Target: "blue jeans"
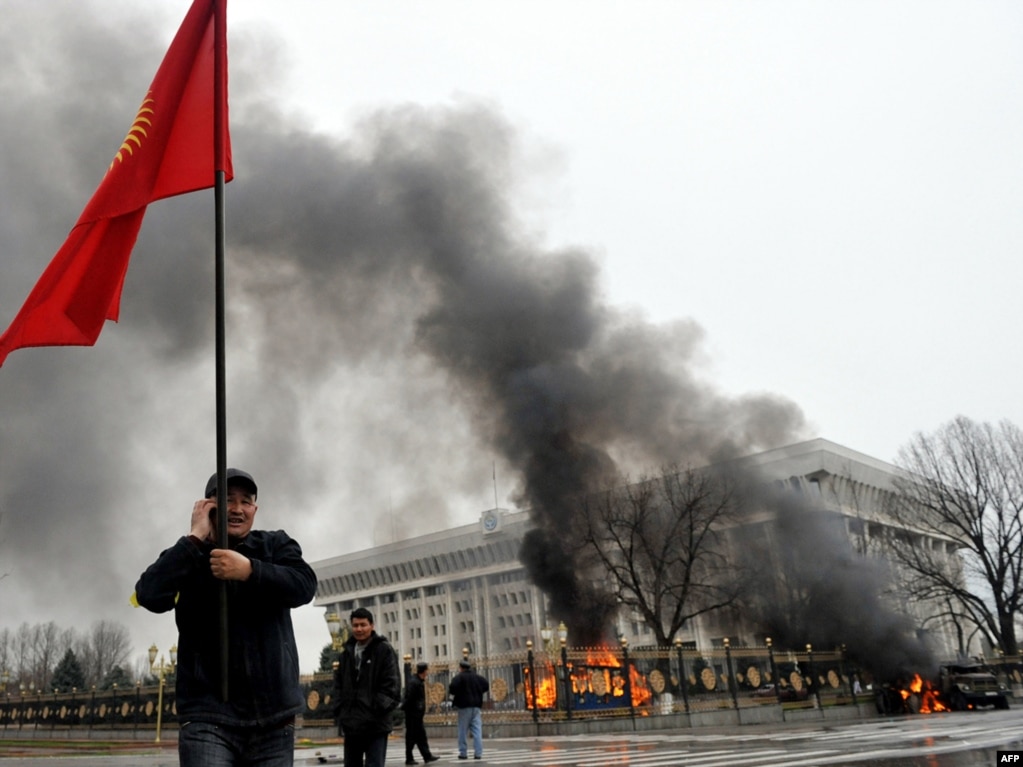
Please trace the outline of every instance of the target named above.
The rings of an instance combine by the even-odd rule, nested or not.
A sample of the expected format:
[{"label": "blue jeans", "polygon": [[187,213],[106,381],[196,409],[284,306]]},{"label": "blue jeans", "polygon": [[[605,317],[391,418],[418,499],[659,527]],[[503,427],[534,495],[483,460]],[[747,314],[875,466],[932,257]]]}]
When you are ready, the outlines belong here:
[{"label": "blue jeans", "polygon": [[467,756],[467,733],[471,733],[473,740],[474,756],[479,758],[483,754],[481,709],[477,707],[457,709],[458,725],[458,752],[460,756]]},{"label": "blue jeans", "polygon": [[270,728],[233,727],[202,722],[186,722],[180,728],[178,740],[179,761],[181,767],[292,767],[294,763],[294,725]]},{"label": "blue jeans", "polygon": [[367,735],[345,732],[343,751],[345,767],[384,767],[385,763],[388,738],[387,733]]}]

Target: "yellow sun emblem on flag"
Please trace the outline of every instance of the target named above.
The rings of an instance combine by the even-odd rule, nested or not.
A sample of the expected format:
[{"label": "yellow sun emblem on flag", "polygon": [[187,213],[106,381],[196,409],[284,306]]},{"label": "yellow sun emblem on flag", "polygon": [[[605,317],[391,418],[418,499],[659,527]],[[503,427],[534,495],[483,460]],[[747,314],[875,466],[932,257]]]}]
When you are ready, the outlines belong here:
[{"label": "yellow sun emblem on flag", "polygon": [[134,121],[114,158],[111,162],[108,171],[113,168],[114,164],[122,162],[129,156],[133,154],[135,149],[141,147],[143,139],[148,137],[147,129],[153,125],[149,116],[155,114],[152,106],[156,102],[150,97],[152,92],[148,92],[140,107]]}]

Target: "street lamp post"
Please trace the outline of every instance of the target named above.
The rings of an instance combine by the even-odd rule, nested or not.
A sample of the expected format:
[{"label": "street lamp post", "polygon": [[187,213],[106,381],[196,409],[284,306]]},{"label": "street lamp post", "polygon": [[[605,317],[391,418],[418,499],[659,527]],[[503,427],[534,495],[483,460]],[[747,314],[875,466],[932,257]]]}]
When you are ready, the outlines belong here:
[{"label": "street lamp post", "polygon": [[136,690],[133,716],[134,722],[133,730],[137,733],[139,723],[140,707],[140,701],[141,679],[136,679]]},{"label": "street lamp post", "polygon": [[781,705],[780,680],[778,677],[778,671],[773,650],[773,645],[771,637],[765,637],[765,643],[767,648],[771,670],[772,679],[774,683],[775,694],[777,702]]},{"label": "street lamp post", "polygon": [[840,647],[840,678],[844,680],[850,692],[852,702],[854,706],[857,705],[857,699],[855,687],[853,681],[853,675],[849,671],[847,663],[847,649],[844,643]]},{"label": "street lamp post", "polygon": [[161,738],[163,703],[163,691],[167,672],[173,672],[176,666],[177,654],[176,644],[169,649],[170,663],[166,664],[162,654],[157,664],[156,658],[159,651],[155,643],[150,647],[148,652],[151,670],[158,675],[158,696],[157,717],[155,742],[159,743]]},{"label": "street lamp post", "polygon": [[728,677],[727,682],[728,689],[732,699],[734,711],[739,712],[739,707],[737,695],[737,686],[735,680],[730,645],[730,641],[728,637],[724,637],[723,641],[726,657],[726,665]]},{"label": "street lamp post", "polygon": [[678,672],[679,684],[682,694],[685,713],[689,716],[690,712],[688,694],[688,679],[685,672],[683,657],[683,643],[681,638],[676,638],[674,642],[678,658]]},{"label": "street lamp post", "polygon": [[812,645],[808,643],[806,646],[809,682],[813,689],[815,705],[816,708],[821,709],[821,702],[819,686],[815,676],[815,671],[814,667]]},{"label": "street lamp post", "polygon": [[566,625],[563,621],[559,623],[558,632],[558,639],[560,644],[560,648],[565,695],[565,703],[567,719],[572,720],[572,708],[571,704],[572,694],[571,686],[572,682],[571,671],[567,655],[567,642],[568,630]]},{"label": "street lamp post", "polygon": [[343,649],[346,641],[348,640],[348,631],[347,624],[343,624],[337,612],[332,611],[325,614],[325,620],[332,640],[331,647],[335,655],[332,666],[335,670],[338,666],[339,656]]},{"label": "street lamp post", "polygon": [[620,640],[623,653],[623,666],[624,688],[629,704],[630,716],[634,730],[636,729],[635,714],[632,691],[632,677],[628,652],[628,639],[623,636]]},{"label": "street lamp post", "polygon": [[540,632],[544,645],[544,650],[548,655],[552,654],[553,647],[552,645],[552,641],[554,634],[553,630],[549,625],[545,624],[541,629]]},{"label": "street lamp post", "polygon": [[342,628],[342,623],[339,616],[336,612],[330,612],[325,615],[325,618],[332,641],[332,649],[336,652],[340,652],[343,648],[344,643],[347,639],[347,631]]},{"label": "street lamp post", "polygon": [[537,735],[539,735],[538,714],[538,704],[536,696],[535,671],[534,655],[533,644],[532,640],[527,640],[526,644],[527,650],[528,673],[529,681],[529,693],[532,706],[532,718],[537,729]]}]

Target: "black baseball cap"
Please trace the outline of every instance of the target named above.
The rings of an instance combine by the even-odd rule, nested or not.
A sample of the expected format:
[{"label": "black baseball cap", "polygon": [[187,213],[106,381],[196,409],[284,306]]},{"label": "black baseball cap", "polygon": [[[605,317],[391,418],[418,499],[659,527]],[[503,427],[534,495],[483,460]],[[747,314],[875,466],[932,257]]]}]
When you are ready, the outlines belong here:
[{"label": "black baseball cap", "polygon": [[[234,468],[228,468],[226,474],[229,488],[233,484],[238,484],[244,486],[250,491],[253,496],[257,496],[257,487],[256,483],[250,474],[242,470]],[[209,498],[216,494],[217,490],[217,475],[215,472],[207,481],[204,498]]]}]

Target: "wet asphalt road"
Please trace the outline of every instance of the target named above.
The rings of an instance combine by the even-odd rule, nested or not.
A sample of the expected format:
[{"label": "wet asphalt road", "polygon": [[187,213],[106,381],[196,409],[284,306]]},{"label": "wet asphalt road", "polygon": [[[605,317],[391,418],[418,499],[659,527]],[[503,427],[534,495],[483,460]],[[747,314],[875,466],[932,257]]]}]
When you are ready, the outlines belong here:
[{"label": "wet asphalt road", "polygon": [[[729,767],[736,765],[758,765],[762,767],[824,767],[828,765],[861,765],[865,767],[972,767],[996,765],[996,750],[1023,749],[1023,705],[1007,711],[953,712],[928,716],[911,716],[827,725],[792,724],[730,728],[698,728],[653,733],[486,740],[483,760],[457,761],[454,741],[434,741],[433,748],[442,758],[437,764],[515,767]],[[136,751],[114,755],[44,755],[0,757],[0,766],[12,767],[177,767],[176,751],[171,747],[142,746]],[[339,747],[297,749],[295,767],[342,763]],[[388,750],[387,766],[405,764],[403,742],[393,739]]]}]

